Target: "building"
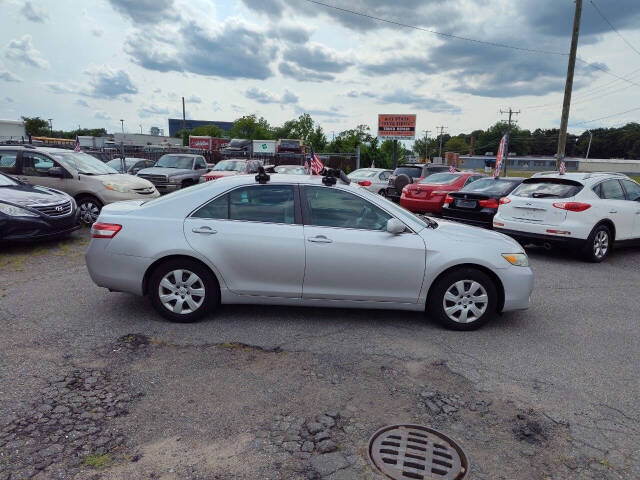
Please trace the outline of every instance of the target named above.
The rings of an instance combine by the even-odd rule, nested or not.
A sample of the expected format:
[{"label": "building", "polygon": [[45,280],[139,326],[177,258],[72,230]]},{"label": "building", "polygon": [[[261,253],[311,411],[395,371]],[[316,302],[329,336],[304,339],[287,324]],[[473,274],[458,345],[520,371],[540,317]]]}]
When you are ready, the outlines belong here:
[{"label": "building", "polygon": [[24,121],[6,120],[0,120],[0,142],[7,141],[21,141],[26,138],[25,124]]},{"label": "building", "polygon": [[[219,121],[195,120],[186,119],[184,123],[185,127],[189,131],[197,127],[209,125],[215,125],[219,127],[223,132],[228,133],[235,122]],[[168,119],[169,129],[169,136],[173,137],[179,132],[183,129],[183,119]]]},{"label": "building", "polygon": [[113,140],[117,146],[121,143],[130,146],[182,146],[182,139],[173,138],[164,136],[147,134],[131,133],[113,133]]}]

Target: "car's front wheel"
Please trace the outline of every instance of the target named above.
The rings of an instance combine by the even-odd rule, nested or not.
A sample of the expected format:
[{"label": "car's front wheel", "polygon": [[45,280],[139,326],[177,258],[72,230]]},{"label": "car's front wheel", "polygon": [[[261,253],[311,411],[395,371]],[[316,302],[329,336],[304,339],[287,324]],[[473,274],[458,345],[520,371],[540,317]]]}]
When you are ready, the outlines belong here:
[{"label": "car's front wheel", "polygon": [[431,317],[447,328],[460,331],[474,330],[486,324],[495,314],[497,302],[497,289],[492,279],[482,271],[472,268],[461,268],[452,271],[439,278],[431,290],[428,302],[428,312]]},{"label": "car's front wheel", "polygon": [[219,288],[215,278],[208,269],[196,261],[185,258],[169,260],[157,266],[151,275],[149,285],[149,293],[152,304],[157,311],[166,318],[173,322],[188,323],[197,321],[217,306],[219,299]]},{"label": "car's front wheel", "polygon": [[103,205],[98,199],[94,197],[89,195],[78,197],[77,202],[79,213],[80,221],[85,225],[90,226],[97,221],[99,215]]},{"label": "car's front wheel", "polygon": [[612,238],[610,229],[605,225],[598,225],[593,229],[586,242],[583,250],[583,254],[586,260],[595,263],[601,262],[610,254],[612,243]]}]

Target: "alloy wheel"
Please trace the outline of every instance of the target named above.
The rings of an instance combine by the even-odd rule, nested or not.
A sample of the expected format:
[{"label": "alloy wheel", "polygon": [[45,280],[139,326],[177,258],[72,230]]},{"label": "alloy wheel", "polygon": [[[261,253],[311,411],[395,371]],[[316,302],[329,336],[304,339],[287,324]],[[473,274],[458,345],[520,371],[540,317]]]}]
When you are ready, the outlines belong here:
[{"label": "alloy wheel", "polygon": [[481,318],[486,311],[489,301],[488,295],[486,290],[479,282],[472,280],[462,280],[457,281],[446,290],[443,300],[443,305],[445,313],[452,321],[459,323],[470,323],[476,321]]},{"label": "alloy wheel", "polygon": [[169,271],[161,280],[158,287],[158,294],[161,304],[168,310],[174,313],[183,315],[195,312],[201,307],[205,299],[205,287],[203,281],[197,274],[185,269]]},{"label": "alloy wheel", "polygon": [[83,201],[79,206],[80,214],[80,218],[83,223],[90,225],[96,222],[98,218],[100,211],[99,207],[95,203],[91,201]]},{"label": "alloy wheel", "polygon": [[598,259],[602,259],[607,254],[609,247],[609,237],[608,233],[604,230],[599,230],[594,239],[594,256]]}]

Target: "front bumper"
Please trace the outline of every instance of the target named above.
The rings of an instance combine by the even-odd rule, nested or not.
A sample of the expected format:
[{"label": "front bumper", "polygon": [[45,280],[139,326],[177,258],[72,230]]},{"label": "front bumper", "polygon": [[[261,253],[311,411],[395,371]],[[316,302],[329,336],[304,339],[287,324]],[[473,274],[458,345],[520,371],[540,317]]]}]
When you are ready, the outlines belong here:
[{"label": "front bumper", "polygon": [[505,269],[495,270],[500,278],[504,289],[504,304],[502,310],[504,312],[522,310],[530,308],[530,298],[533,290],[534,282],[534,274],[530,267],[525,267],[511,266]]},{"label": "front bumper", "polygon": [[82,227],[79,222],[79,211],[76,209],[74,213],[63,218],[27,217],[9,217],[5,215],[0,215],[0,241],[6,241],[17,242],[39,240],[54,238],[66,235]]},{"label": "front bumper", "polygon": [[165,184],[154,184],[154,185],[160,194],[164,194],[172,192],[180,189],[181,188],[181,184],[176,184],[169,183]]},{"label": "front bumper", "polygon": [[133,192],[124,193],[120,192],[106,190],[106,193],[103,193],[100,199],[104,205],[121,201],[136,200],[149,200],[161,196],[157,188],[154,192],[149,194],[140,194]]}]

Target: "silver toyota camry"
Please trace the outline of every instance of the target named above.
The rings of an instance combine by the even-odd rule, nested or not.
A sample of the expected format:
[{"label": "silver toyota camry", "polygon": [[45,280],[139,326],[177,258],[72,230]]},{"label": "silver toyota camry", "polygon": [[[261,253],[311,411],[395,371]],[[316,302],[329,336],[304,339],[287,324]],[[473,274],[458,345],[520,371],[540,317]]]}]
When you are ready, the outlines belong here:
[{"label": "silver toyota camry", "polygon": [[175,322],[194,322],[223,304],[264,304],[346,308],[351,307],[425,311],[427,316],[454,330],[470,330],[482,326],[498,312],[528,309],[533,285],[533,275],[522,246],[505,235],[473,227],[417,216],[351,182],[344,176],[257,175],[229,177],[205,183],[148,201],[129,201],[106,205],[92,228],[92,237],[85,259],[94,283],[111,290],[148,296],[156,311]]}]

